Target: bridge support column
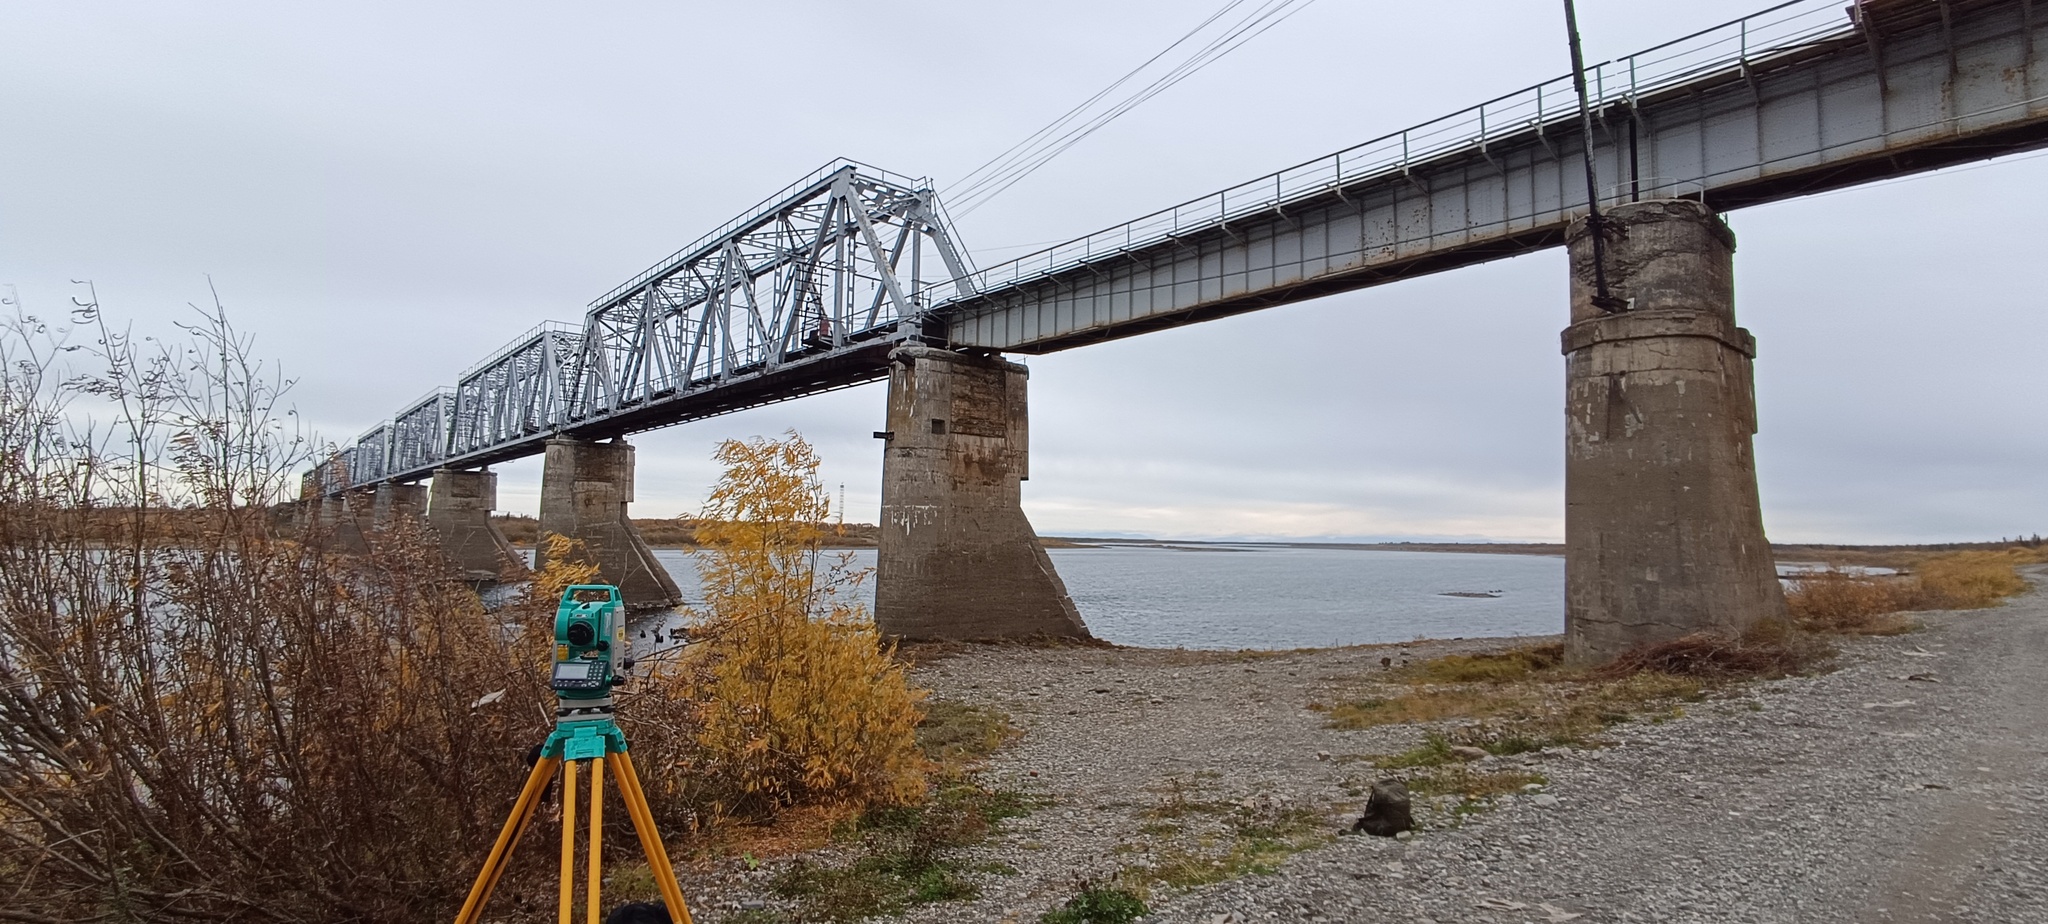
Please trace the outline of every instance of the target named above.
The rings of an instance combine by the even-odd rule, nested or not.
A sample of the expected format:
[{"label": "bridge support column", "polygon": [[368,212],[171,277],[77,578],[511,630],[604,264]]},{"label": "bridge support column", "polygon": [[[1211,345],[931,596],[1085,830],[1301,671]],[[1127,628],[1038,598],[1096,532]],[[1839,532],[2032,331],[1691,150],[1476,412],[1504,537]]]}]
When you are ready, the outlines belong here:
[{"label": "bridge support column", "polygon": [[320,517],[321,526],[329,533],[329,549],[346,554],[363,554],[369,551],[362,524],[369,522],[373,503],[373,491],[356,488],[323,499]]},{"label": "bridge support column", "polygon": [[[551,533],[582,541],[592,562],[598,566],[602,580],[619,587],[629,605],[635,608],[677,605],[683,598],[674,580],[658,562],[642,536],[629,519],[628,506],[633,499],[634,448],[620,440],[602,443],[559,437],[546,442],[538,529],[543,540]],[[545,544],[536,556],[537,567],[546,565]]]},{"label": "bridge support column", "polygon": [[892,353],[874,617],[882,634],[909,639],[975,639],[1036,636],[1087,638],[1090,634],[1021,508],[1020,481],[1028,478],[1026,368],[994,356],[972,356],[921,346],[904,346]]},{"label": "bridge support column", "polygon": [[445,556],[471,581],[497,581],[509,565],[515,572],[523,569],[525,559],[490,519],[496,500],[497,474],[489,471],[466,471],[443,468],[435,470],[430,481],[426,521],[436,535]]},{"label": "bridge support column", "polygon": [[400,521],[417,519],[423,512],[427,502],[427,488],[421,485],[390,483],[381,483],[376,486],[372,503],[372,531],[378,533],[387,531]]},{"label": "bridge support column", "polygon": [[1737,634],[1763,620],[1785,620],[1785,604],[1763,528],[1752,448],[1756,422],[1752,369],[1754,338],[1734,322],[1732,273],[1733,233],[1705,206],[1685,200],[1653,200],[1621,206],[1605,217],[1606,275],[1611,294],[1632,304],[1628,310],[1608,315],[1596,307],[1592,241],[1582,220],[1569,230],[1572,323],[1561,335],[1567,362],[1566,574],[1566,651],[1572,663],[1599,663],[1637,645],[1663,642],[1702,630]]}]

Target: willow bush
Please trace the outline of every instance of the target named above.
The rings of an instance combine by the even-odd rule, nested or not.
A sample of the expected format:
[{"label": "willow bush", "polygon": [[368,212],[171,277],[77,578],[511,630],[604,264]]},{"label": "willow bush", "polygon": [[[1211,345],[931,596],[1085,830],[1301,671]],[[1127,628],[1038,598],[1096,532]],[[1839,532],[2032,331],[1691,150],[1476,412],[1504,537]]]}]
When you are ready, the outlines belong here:
[{"label": "willow bush", "polygon": [[319,531],[283,536],[280,507],[315,448],[278,404],[289,383],[266,371],[217,308],[199,315],[184,344],[150,342],[112,326],[88,299],[64,326],[20,312],[0,321],[0,920],[161,920],[390,921],[437,917],[457,905],[526,771],[520,757],[548,728],[540,667],[516,652],[515,634],[484,610],[417,528],[401,524],[363,556],[334,556]]},{"label": "willow bush", "polygon": [[697,539],[704,549],[700,562],[705,600],[692,633],[703,640],[687,661],[698,686],[700,765],[711,785],[702,793],[712,814],[761,819],[789,805],[809,803],[891,804],[914,801],[925,793],[926,762],[915,741],[924,693],[911,687],[905,667],[879,637],[871,618],[850,594],[865,575],[849,568],[845,555],[826,560],[821,551],[830,501],[817,476],[818,457],[807,442],[792,431],[781,440],[724,441],[714,455],[726,468],[698,520]]}]

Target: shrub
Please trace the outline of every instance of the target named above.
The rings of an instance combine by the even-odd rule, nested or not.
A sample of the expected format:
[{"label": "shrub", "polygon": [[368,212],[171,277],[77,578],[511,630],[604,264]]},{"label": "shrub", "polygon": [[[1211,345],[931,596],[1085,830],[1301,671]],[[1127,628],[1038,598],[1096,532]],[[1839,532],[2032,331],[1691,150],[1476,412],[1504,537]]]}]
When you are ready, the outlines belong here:
[{"label": "shrub", "polygon": [[714,455],[727,469],[707,503],[696,536],[707,552],[701,566],[706,604],[694,632],[701,637],[702,729],[699,739],[707,766],[726,788],[714,797],[714,812],[763,818],[779,807],[800,802],[903,803],[924,794],[926,765],[915,739],[924,693],[909,686],[905,666],[884,646],[866,612],[843,591],[865,576],[848,571],[843,558],[821,570],[819,559],[829,498],[817,479],[818,458],[807,442],[793,432],[780,440],[725,441]]},{"label": "shrub", "polygon": [[1788,613],[1796,624],[1810,631],[1844,634],[1892,634],[1910,629],[1911,623],[1892,614],[1915,607],[1920,595],[1917,585],[1908,579],[1868,575],[1830,569],[1803,574],[1792,582],[1786,593]]},{"label": "shrub", "polygon": [[296,494],[293,475],[311,458],[312,442],[284,426],[281,382],[248,357],[248,343],[217,310],[198,319],[189,345],[144,348],[88,304],[75,316],[85,345],[66,343],[67,332],[22,315],[0,320],[0,878],[8,882],[2,905],[25,920],[175,919],[412,920],[443,914],[461,899],[526,772],[519,757],[546,733],[540,663],[519,657],[511,635],[479,603],[420,530],[400,523],[361,555],[335,556],[319,528],[288,539],[271,505]]}]

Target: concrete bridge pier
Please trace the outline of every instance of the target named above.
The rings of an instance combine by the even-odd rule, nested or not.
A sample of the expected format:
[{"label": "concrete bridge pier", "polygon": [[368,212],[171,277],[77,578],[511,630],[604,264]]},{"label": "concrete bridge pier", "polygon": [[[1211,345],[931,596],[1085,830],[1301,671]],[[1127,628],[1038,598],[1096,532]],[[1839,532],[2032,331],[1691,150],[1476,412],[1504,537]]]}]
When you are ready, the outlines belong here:
[{"label": "concrete bridge pier", "polygon": [[374,493],[369,490],[353,489],[343,493],[323,498],[318,518],[321,529],[328,534],[328,545],[331,550],[347,554],[364,554],[369,550],[362,524],[369,522]]},{"label": "concrete bridge pier", "polygon": [[632,608],[679,605],[683,598],[674,580],[660,564],[629,517],[628,506],[634,497],[634,448],[621,440],[599,443],[571,438],[555,438],[546,442],[538,528],[544,544],[536,559],[537,567],[547,564],[544,543],[546,535],[557,534],[583,542],[591,561],[598,566],[602,580],[618,586]]},{"label": "concrete bridge pier", "polygon": [[372,503],[371,530],[374,534],[386,532],[402,521],[416,521],[422,515],[427,504],[427,487],[415,484],[381,483],[375,487]]},{"label": "concrete bridge pier", "polygon": [[1757,426],[1752,370],[1755,338],[1735,324],[1732,274],[1733,232],[1705,206],[1688,200],[1651,200],[1620,206],[1605,216],[1606,279],[1612,294],[1630,307],[1610,315],[1596,306],[1592,240],[1582,219],[1568,230],[1572,323],[1561,335],[1567,362],[1566,573],[1566,648],[1569,661],[1581,664],[1601,663],[1636,645],[1663,642],[1702,630],[1736,634],[1764,620],[1785,620],[1785,604],[1762,522],[1751,440]]},{"label": "concrete bridge pier", "polygon": [[1028,477],[1027,370],[996,355],[975,356],[910,344],[892,352],[875,603],[876,624],[884,635],[909,639],[977,639],[1038,636],[1089,638],[1089,633],[1022,509],[1020,482]]},{"label": "concrete bridge pier", "polygon": [[446,557],[471,581],[497,581],[508,567],[523,572],[525,559],[490,519],[496,500],[497,474],[489,471],[468,471],[442,468],[434,471],[428,489],[427,524],[433,530]]}]

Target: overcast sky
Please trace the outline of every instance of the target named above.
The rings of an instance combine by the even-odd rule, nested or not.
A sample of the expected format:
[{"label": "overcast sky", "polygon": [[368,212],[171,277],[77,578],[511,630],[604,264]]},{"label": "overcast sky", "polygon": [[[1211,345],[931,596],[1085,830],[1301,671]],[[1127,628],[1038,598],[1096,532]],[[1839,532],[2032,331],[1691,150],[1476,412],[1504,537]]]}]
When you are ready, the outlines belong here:
[{"label": "overcast sky", "polygon": [[[234,320],[299,381],[294,403],[327,438],[348,441],[543,319],[577,320],[589,300],[830,158],[843,155],[946,185],[1090,95],[1191,27],[1222,0],[794,3],[358,3],[11,3],[0,5],[0,275],[33,311],[61,313],[76,278],[94,280],[107,311],[159,333],[216,285]],[[1564,256],[1554,251],[1030,360],[1033,446],[1024,504],[1042,533],[1069,535],[1561,539]],[[2048,531],[2048,320],[2042,286],[2048,159],[2023,157],[1735,213],[1739,319],[1758,336],[1759,460],[1767,531],[1778,541],[1944,541]],[[1568,64],[1555,0],[1324,0],[1102,130],[959,224],[959,238],[985,266],[1564,73]],[[716,474],[708,457],[718,439],[798,429],[818,445],[855,521],[876,519],[884,387],[874,385],[640,435],[637,516],[694,511]],[[1589,59],[1613,57],[1760,9],[1767,0],[1580,0]],[[501,507],[537,510],[539,463],[501,465]]]}]

